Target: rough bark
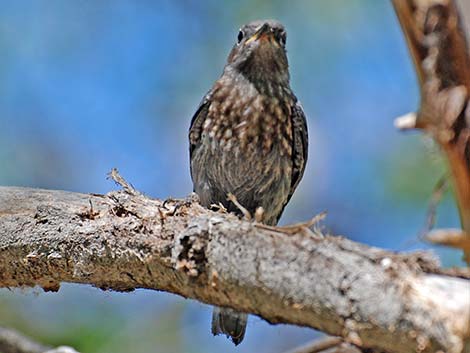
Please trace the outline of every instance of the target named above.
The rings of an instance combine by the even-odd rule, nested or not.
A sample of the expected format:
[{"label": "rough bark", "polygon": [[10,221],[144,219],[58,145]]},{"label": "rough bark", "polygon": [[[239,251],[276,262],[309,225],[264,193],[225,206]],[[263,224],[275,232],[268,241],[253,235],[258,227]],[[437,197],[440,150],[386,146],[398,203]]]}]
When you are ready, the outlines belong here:
[{"label": "rough bark", "polygon": [[[327,337],[306,344],[301,347],[291,350],[285,353],[358,353],[365,352],[350,344],[343,342],[343,340],[338,337]],[[376,353],[374,352],[366,352],[369,353]]]},{"label": "rough bark", "polygon": [[[421,104],[418,114],[409,115],[404,119],[398,120],[398,125],[403,128],[419,128],[430,134],[441,148],[446,157],[451,174],[462,226],[462,230],[457,233],[455,231],[449,232],[449,237],[443,237],[441,232],[439,237],[428,239],[434,242],[463,249],[465,259],[470,266],[470,107],[469,103],[470,87],[470,64],[464,27],[459,12],[459,8],[454,0],[392,0],[398,17],[403,30],[413,59],[421,90]],[[462,0],[459,5],[469,7]]]},{"label": "rough bark", "polygon": [[125,189],[105,195],[97,195],[0,186],[0,287],[40,286],[45,290],[58,290],[61,282],[85,283],[107,290],[129,291],[139,288],[162,290],[218,306],[228,306],[237,310],[255,314],[272,323],[287,323],[312,327],[342,338],[356,345],[389,352],[442,352],[453,353],[470,352],[470,280],[440,274],[437,262],[424,253],[400,254],[365,246],[340,237],[324,236],[301,225],[288,228],[275,228],[240,220],[233,215],[206,210],[193,200],[162,202],[140,194],[122,181]]}]

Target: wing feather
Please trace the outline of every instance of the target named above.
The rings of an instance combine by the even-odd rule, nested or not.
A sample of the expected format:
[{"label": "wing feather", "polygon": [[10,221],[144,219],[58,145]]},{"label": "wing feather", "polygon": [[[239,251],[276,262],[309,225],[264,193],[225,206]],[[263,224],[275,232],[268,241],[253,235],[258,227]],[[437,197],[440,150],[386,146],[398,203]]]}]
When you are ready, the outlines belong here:
[{"label": "wing feather", "polygon": [[208,112],[211,100],[210,99],[210,92],[204,96],[198,107],[191,120],[189,131],[190,155],[190,162],[192,159],[194,150],[200,143],[203,128]]},{"label": "wing feather", "polygon": [[296,102],[292,110],[293,144],[293,152],[292,156],[293,162],[291,187],[287,203],[291,197],[303,176],[308,156],[308,133],[306,119],[303,109],[300,103]]}]

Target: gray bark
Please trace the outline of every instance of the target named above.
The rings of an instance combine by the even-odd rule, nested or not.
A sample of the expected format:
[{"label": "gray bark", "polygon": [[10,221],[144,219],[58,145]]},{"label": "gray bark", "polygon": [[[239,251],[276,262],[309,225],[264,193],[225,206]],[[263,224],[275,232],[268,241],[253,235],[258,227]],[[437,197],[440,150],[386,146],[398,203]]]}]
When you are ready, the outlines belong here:
[{"label": "gray bark", "polygon": [[45,290],[58,290],[61,282],[86,283],[102,289],[125,291],[143,288],[167,291],[214,305],[231,307],[237,310],[258,315],[271,323],[287,323],[315,328],[360,346],[390,352],[442,352],[453,353],[470,352],[470,280],[440,274],[437,261],[424,253],[400,254],[362,245],[340,237],[322,235],[303,226],[276,229],[238,219],[233,215],[206,210],[194,200],[164,202],[146,197],[122,182],[124,190],[104,195],[97,195],[0,186],[0,287],[40,286]]}]

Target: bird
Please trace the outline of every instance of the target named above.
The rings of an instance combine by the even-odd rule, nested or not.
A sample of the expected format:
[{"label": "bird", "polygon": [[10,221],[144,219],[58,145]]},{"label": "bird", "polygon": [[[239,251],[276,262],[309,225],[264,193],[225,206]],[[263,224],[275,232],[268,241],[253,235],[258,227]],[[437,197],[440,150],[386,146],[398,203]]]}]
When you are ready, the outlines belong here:
[{"label": "bird", "polygon": [[[287,35],[284,26],[276,20],[257,20],[244,25],[240,29],[221,76],[203,98],[191,120],[189,131],[190,170],[194,192],[198,195],[201,205],[208,208],[221,205],[229,212],[243,216],[242,209],[261,216],[256,219],[267,225],[275,226],[303,176],[308,156],[308,135],[306,118],[302,107],[291,88],[286,46]],[[248,315],[227,307],[214,307],[212,319],[212,331],[213,335],[224,334],[236,345],[242,342],[246,329]]]}]

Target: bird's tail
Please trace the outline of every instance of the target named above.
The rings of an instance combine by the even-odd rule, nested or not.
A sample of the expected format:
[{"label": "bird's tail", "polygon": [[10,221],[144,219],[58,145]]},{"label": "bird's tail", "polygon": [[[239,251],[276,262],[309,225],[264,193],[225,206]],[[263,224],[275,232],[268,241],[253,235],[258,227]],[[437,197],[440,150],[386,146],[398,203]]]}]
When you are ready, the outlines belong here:
[{"label": "bird's tail", "polygon": [[232,309],[228,308],[214,307],[213,309],[212,324],[212,331],[213,335],[224,334],[228,337],[230,337],[234,344],[237,345],[242,342],[244,337],[246,328],[248,315],[245,313],[239,313]]}]

